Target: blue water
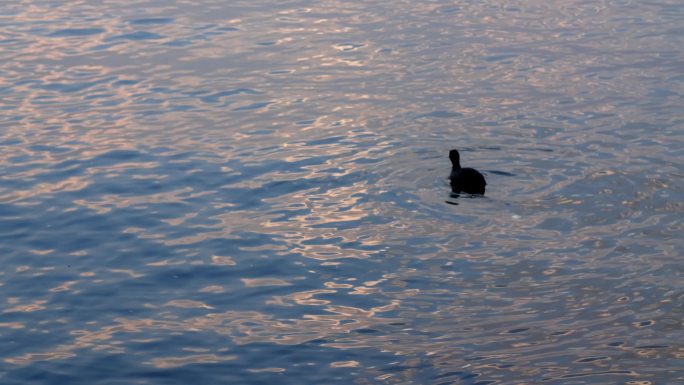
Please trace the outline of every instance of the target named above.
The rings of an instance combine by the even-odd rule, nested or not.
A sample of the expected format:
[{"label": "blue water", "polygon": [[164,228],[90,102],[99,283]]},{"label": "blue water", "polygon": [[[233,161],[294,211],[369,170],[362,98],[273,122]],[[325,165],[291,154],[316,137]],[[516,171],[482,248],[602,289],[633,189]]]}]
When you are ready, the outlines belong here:
[{"label": "blue water", "polygon": [[[0,384],[473,384],[684,384],[684,114],[684,4],[679,1],[421,1],[415,2],[203,1],[199,3],[151,1],[29,1],[0,3],[0,312]],[[486,197],[450,195],[448,150],[459,148],[463,165],[483,171],[488,183]]]}]

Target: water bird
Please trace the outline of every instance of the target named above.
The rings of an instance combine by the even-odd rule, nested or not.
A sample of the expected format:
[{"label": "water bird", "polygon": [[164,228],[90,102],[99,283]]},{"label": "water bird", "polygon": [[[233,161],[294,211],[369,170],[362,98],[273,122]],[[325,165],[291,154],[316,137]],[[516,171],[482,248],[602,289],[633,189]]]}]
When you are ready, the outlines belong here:
[{"label": "water bird", "polygon": [[452,190],[453,193],[459,193],[464,192],[470,194],[477,194],[484,195],[486,183],[485,179],[481,173],[472,168],[462,168],[460,164],[460,157],[459,153],[456,149],[452,149],[449,153],[449,158],[452,163],[452,169],[449,177]]}]

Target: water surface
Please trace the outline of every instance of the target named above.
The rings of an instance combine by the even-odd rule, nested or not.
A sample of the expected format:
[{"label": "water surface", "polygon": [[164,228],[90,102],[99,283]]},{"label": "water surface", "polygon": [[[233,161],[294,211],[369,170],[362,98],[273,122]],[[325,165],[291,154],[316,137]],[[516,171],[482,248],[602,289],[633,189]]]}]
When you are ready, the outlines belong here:
[{"label": "water surface", "polygon": [[[684,5],[677,1],[424,1],[414,2],[204,1],[200,3],[145,1],[46,1],[3,2],[0,6],[0,347],[1,384],[525,384],[669,384],[684,382],[683,177]],[[489,182],[486,197],[449,196],[449,149],[459,148],[464,165],[481,169]]]}]

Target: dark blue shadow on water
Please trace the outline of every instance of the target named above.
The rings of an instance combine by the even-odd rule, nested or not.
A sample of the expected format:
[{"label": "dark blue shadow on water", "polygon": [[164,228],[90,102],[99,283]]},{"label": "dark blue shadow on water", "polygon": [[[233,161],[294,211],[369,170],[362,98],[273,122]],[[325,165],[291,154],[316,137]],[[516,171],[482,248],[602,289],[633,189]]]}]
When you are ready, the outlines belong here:
[{"label": "dark blue shadow on water", "polygon": [[63,29],[52,32],[47,36],[54,37],[76,37],[89,36],[103,33],[106,31],[101,28],[66,28],[68,29]]},{"label": "dark blue shadow on water", "polygon": [[503,171],[493,170],[486,170],[487,173],[504,176],[516,176],[516,174],[511,173]]},{"label": "dark blue shadow on water", "polygon": [[142,18],[140,19],[133,19],[128,21],[129,24],[136,25],[147,25],[164,24],[168,24],[173,22],[176,20],[173,18]]}]

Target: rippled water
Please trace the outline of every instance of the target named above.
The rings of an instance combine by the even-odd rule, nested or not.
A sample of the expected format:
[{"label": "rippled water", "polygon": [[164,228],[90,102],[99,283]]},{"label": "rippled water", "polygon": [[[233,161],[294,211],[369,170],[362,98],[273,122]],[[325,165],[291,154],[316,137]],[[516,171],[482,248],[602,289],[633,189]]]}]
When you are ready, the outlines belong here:
[{"label": "rippled water", "polygon": [[[266,1],[28,1],[0,3],[0,347],[1,384],[641,384],[684,383],[684,274],[682,224],[684,209],[684,3],[673,0],[635,1]],[[449,196],[449,149],[460,148],[464,165],[483,170],[489,184],[486,197]]]}]

